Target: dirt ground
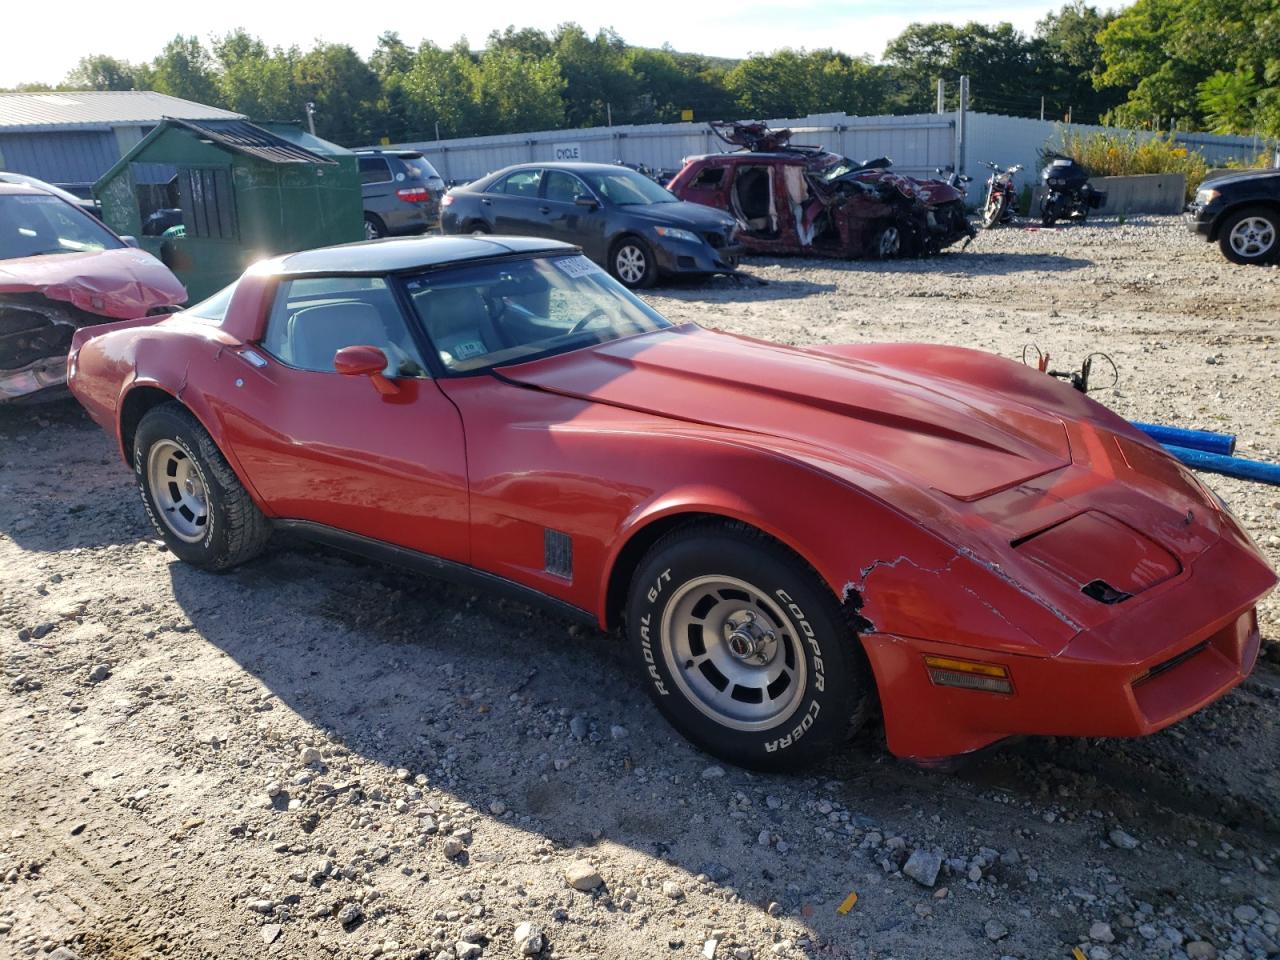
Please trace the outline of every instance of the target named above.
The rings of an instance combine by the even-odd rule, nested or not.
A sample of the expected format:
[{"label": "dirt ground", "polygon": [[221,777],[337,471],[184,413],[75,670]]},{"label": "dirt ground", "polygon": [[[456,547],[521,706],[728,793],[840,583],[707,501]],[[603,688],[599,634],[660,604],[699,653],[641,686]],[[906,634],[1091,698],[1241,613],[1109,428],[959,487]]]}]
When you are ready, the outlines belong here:
[{"label": "dirt ground", "polygon": [[[671,733],[627,671],[617,640],[496,599],[280,538],[266,557],[228,575],[207,575],[177,563],[148,530],[131,479],[106,438],[70,401],[0,412],[0,957],[481,957],[632,958],[1062,958],[1265,958],[1280,953],[1280,599],[1261,610],[1268,652],[1251,679],[1215,706],[1145,741],[1026,740],[950,774],[921,772],[888,756],[874,725],[837,757],[804,776],[760,776],[716,764]],[[878,264],[794,260],[749,262],[766,287],[725,279],[658,290],[649,299],[669,316],[790,343],[902,339],[960,343],[1015,357],[1035,342],[1065,368],[1097,349],[1114,357],[1121,380],[1094,396],[1129,417],[1236,432],[1242,455],[1280,461],[1280,269],[1235,268],[1173,220],[1145,219],[1052,231],[999,230],[931,261]],[[1208,477],[1275,562],[1280,563],[1280,489]],[[936,885],[929,889],[900,871],[915,850],[944,860]],[[572,890],[565,875],[574,866],[603,880],[589,893]]]}]

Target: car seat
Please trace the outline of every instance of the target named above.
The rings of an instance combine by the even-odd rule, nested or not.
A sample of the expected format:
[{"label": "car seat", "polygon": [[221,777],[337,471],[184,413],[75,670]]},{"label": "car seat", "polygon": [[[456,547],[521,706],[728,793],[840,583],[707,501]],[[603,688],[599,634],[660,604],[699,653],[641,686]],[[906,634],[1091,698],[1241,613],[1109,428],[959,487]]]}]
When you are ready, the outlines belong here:
[{"label": "car seat", "polygon": [[[371,304],[359,301],[342,301],[304,307],[294,312],[288,323],[288,334],[281,359],[302,369],[334,371],[334,355],[342,348],[355,345],[371,345],[389,352],[390,339],[380,311]],[[393,357],[388,367],[397,366]]]},{"label": "car seat", "polygon": [[415,301],[432,341],[442,360],[448,366],[502,349],[503,344],[484,299],[476,288],[468,287],[429,288],[415,296]]}]

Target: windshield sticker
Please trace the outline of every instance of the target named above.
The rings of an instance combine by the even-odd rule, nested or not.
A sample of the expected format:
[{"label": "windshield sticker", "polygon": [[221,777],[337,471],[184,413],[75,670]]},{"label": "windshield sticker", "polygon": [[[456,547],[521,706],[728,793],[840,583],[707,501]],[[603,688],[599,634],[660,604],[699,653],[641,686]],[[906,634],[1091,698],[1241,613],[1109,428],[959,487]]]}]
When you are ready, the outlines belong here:
[{"label": "windshield sticker", "polygon": [[578,256],[560,258],[553,261],[556,266],[569,277],[577,278],[603,272],[599,266],[584,256]]}]

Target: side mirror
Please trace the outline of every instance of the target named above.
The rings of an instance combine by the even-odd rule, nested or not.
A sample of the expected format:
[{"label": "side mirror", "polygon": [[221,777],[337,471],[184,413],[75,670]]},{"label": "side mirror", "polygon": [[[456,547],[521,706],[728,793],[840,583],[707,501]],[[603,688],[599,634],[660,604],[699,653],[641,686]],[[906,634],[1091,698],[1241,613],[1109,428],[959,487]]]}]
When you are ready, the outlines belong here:
[{"label": "side mirror", "polygon": [[339,349],[334,355],[334,369],[340,374],[348,376],[369,376],[380,395],[388,395],[399,393],[399,388],[382,373],[388,363],[386,355],[381,349],[370,345],[353,345]]},{"label": "side mirror", "polygon": [[592,197],[580,196],[575,199],[575,204],[579,206],[594,210],[599,207],[599,203]]},{"label": "side mirror", "polygon": [[135,236],[129,235],[121,235],[120,240],[128,247],[136,249],[140,247],[139,241]]}]

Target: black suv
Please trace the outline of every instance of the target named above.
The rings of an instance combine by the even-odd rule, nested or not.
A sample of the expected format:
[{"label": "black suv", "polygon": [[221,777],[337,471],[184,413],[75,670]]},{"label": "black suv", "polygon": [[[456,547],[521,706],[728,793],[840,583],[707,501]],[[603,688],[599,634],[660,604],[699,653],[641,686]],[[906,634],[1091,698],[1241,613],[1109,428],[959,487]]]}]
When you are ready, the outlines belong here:
[{"label": "black suv", "polygon": [[1267,264],[1280,260],[1280,170],[1260,170],[1229,174],[1204,181],[1188,208],[1186,218],[1189,229],[1209,241],[1217,241],[1225,258],[1240,264]]},{"label": "black suv", "polygon": [[419,152],[402,150],[357,149],[357,155],[362,185],[365,237],[369,239],[392,235],[420,234],[436,227],[439,222],[440,200],[445,191],[445,184],[431,164]]}]

